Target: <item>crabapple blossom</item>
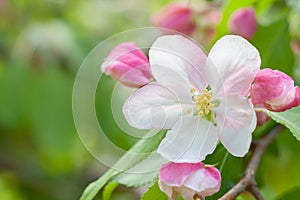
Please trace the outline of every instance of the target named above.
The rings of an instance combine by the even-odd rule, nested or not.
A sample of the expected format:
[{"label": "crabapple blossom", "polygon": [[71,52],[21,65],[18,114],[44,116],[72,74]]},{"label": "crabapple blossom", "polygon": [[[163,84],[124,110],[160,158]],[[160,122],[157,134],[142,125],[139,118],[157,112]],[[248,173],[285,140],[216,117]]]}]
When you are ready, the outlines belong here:
[{"label": "crabapple blossom", "polygon": [[255,33],[257,28],[257,22],[255,14],[255,10],[252,8],[241,8],[234,12],[230,18],[228,25],[228,28],[231,33],[239,35],[247,39],[251,39]]},{"label": "crabapple blossom", "polygon": [[124,115],[130,125],[140,129],[149,129],[156,128],[169,130],[160,144],[157,151],[167,160],[175,162],[188,162],[193,163],[203,161],[207,155],[212,153],[220,141],[232,155],[242,157],[248,152],[252,138],[252,133],[256,126],[256,117],[253,105],[247,97],[251,84],[260,66],[261,61],[258,51],[246,40],[239,36],[228,35],[220,39],[212,48],[207,56],[197,44],[179,34],[159,37],[151,47],[149,53],[150,66],[155,81],[144,86],[131,94],[125,102],[123,108]]},{"label": "crabapple blossom", "polygon": [[206,196],[210,196],[219,191],[221,182],[221,176],[219,170],[212,166],[207,166],[200,162],[198,163],[179,163],[169,162],[161,167],[159,174],[159,179],[158,183],[161,190],[166,193],[170,200],[177,200],[178,193],[186,200],[193,200],[195,195],[198,195],[203,200]]},{"label": "crabapple blossom", "polygon": [[291,108],[300,105],[300,91],[298,86],[294,86],[294,82],[292,78],[280,71],[266,68],[259,71],[254,79],[254,82],[250,92],[252,101],[255,107],[264,107],[271,111],[280,112],[284,111]]},{"label": "crabapple blossom", "polygon": [[191,35],[195,29],[196,28],[196,24],[194,19],[193,18],[193,11],[188,7],[184,5],[176,3],[172,3],[165,7],[160,11],[154,15],[152,16],[151,21],[152,24],[157,27],[169,29],[177,31],[187,35]]},{"label": "crabapple blossom", "polygon": [[146,55],[132,42],[125,42],[117,46],[111,51],[109,55],[105,60],[101,67],[102,71],[106,74],[110,76],[119,81],[125,85],[131,87],[139,87],[149,83],[152,78],[148,59]]}]

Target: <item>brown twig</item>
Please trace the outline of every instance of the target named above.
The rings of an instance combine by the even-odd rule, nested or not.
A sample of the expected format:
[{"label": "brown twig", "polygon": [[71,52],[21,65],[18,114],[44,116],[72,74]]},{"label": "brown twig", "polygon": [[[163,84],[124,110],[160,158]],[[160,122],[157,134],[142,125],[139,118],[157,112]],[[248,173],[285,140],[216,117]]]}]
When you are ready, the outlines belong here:
[{"label": "brown twig", "polygon": [[218,199],[221,200],[233,200],[237,198],[243,191],[247,191],[251,193],[257,200],[262,200],[264,199],[256,185],[255,176],[263,155],[267,147],[274,139],[277,135],[283,128],[281,125],[278,125],[270,131],[270,132],[260,139],[252,143],[254,144],[253,151],[252,155],[250,159],[244,175],[236,185],[220,198]]}]

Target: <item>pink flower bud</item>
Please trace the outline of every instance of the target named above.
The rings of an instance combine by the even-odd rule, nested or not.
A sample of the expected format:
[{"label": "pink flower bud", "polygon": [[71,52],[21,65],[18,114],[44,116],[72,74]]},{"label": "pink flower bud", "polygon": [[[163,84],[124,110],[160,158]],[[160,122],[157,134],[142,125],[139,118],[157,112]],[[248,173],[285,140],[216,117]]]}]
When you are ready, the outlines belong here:
[{"label": "pink flower bud", "polygon": [[277,112],[281,112],[296,106],[300,105],[300,91],[298,87],[294,87],[294,83],[293,79],[284,73],[280,71],[267,68],[266,69],[260,70],[257,74],[254,80],[254,83],[251,90],[251,97],[252,103],[256,106],[254,107],[259,107],[264,106],[269,110]]},{"label": "pink flower bud", "polygon": [[228,24],[228,28],[231,33],[239,35],[247,39],[251,39],[255,33],[257,28],[257,23],[254,9],[252,8],[241,8],[234,12],[231,17]]},{"label": "pink flower bud", "polygon": [[[189,7],[179,4],[169,4],[169,5],[165,7],[160,11],[152,16],[151,21],[153,25],[158,27],[165,28],[177,31],[187,35],[191,35],[197,26],[193,17],[193,12]],[[165,33],[168,34],[169,32]]]},{"label": "pink flower bud", "polygon": [[106,74],[110,76],[119,81],[125,85],[131,87],[139,87],[149,83],[152,77],[151,73],[148,59],[144,53],[132,42],[127,42],[121,44],[117,46],[111,51],[109,55],[105,60],[101,67],[102,71]]},{"label": "pink flower bud", "polygon": [[177,195],[179,194],[185,199],[190,199],[192,200],[195,195],[197,195],[202,198],[212,195],[219,191],[221,182],[221,176],[219,171],[215,167],[211,166],[205,166],[202,162],[196,163],[179,163],[169,162],[161,167],[159,174],[159,186],[162,191],[166,193],[169,198],[173,200],[177,199]]}]

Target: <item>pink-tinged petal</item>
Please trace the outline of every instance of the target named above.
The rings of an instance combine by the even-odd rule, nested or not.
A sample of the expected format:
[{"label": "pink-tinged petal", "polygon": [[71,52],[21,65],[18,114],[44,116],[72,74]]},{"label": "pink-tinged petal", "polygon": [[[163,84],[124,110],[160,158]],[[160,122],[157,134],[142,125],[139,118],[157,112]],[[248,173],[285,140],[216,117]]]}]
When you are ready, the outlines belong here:
[{"label": "pink-tinged petal", "polygon": [[[284,73],[280,71],[267,68],[264,69],[260,70],[257,74],[254,79],[254,83],[251,89],[251,99],[254,105],[255,104],[261,104],[276,98],[280,97],[285,98],[287,94],[290,90],[294,88],[294,80]],[[280,102],[284,99],[279,99]]]},{"label": "pink-tinged petal", "polygon": [[159,185],[160,189],[168,195],[169,199],[176,200],[179,193],[185,200],[193,200],[195,195],[197,194],[203,199],[207,196],[213,195],[215,193],[219,191],[221,182],[221,176],[219,170],[212,166],[205,166],[202,162],[194,163],[179,163],[169,162],[161,167],[159,175]]},{"label": "pink-tinged petal", "polygon": [[191,174],[200,169],[204,167],[204,164],[202,163],[179,163],[169,162],[169,163],[162,165],[162,166],[159,173],[159,179],[169,186],[179,186],[183,185],[186,180]]},{"label": "pink-tinged petal", "polygon": [[280,71],[266,68],[267,69],[260,70],[257,74],[254,80],[254,84],[253,85],[250,93],[251,95],[251,99],[256,108],[262,105],[269,110],[277,112],[281,112],[296,106],[300,105],[299,89],[298,87],[294,87],[294,83],[293,79],[284,73]]},{"label": "pink-tinged petal", "polygon": [[212,48],[208,56],[207,63],[207,71],[206,75],[215,97],[221,97],[228,93],[246,95],[256,74],[259,70],[261,62],[260,58],[259,53],[255,47],[251,45],[248,41],[239,36],[228,35],[221,38]]},{"label": "pink-tinged petal", "polygon": [[186,104],[180,104],[177,96],[165,87],[159,84],[154,82],[144,86],[135,92],[128,98],[124,104],[123,108],[123,112],[128,123],[132,126],[140,129],[144,129],[159,128],[168,129],[172,128],[177,121],[183,116],[188,114],[187,110],[191,108],[192,105]]},{"label": "pink-tinged petal", "polygon": [[205,167],[201,169],[196,171],[185,181],[184,186],[185,186],[195,191],[202,197],[210,196],[216,193],[220,190],[221,181],[221,177],[220,173],[215,167],[211,166],[205,166]]},{"label": "pink-tinged petal", "polygon": [[266,102],[265,105],[269,110],[277,112],[281,112],[291,108],[294,107],[298,106],[300,103],[300,91],[298,87],[295,87],[292,89],[284,96],[283,95],[275,99]]},{"label": "pink-tinged petal", "polygon": [[125,42],[117,46],[111,51],[109,55],[105,60],[101,67],[102,71],[106,74],[110,76],[119,81],[125,85],[132,87],[139,87],[148,83],[149,83],[152,78],[150,70],[149,62],[145,54],[132,42]]},{"label": "pink-tinged petal", "polygon": [[[143,71],[142,70],[143,66],[133,68],[130,66],[128,66],[128,65],[116,60],[116,61],[111,64],[104,73],[111,76],[115,79],[119,81],[123,84],[130,87],[139,87],[148,83],[149,83],[150,79],[148,76],[145,76]],[[149,64],[148,67],[149,69]]]},{"label": "pink-tinged petal", "polygon": [[230,96],[228,95],[222,102],[219,107],[215,109],[216,114],[217,126],[221,143],[224,145],[224,146],[232,155],[240,157],[244,156],[248,151],[251,143],[252,137],[252,133],[256,126],[257,121],[256,120],[256,115],[252,103],[246,98],[238,95],[234,95]]},{"label": "pink-tinged petal", "polygon": [[206,120],[201,119],[197,116],[187,116],[182,118],[182,120],[177,121],[173,128],[169,131],[166,136],[162,141],[159,146],[157,152],[161,154],[165,159],[175,162],[186,162],[193,163],[198,162],[204,160],[207,155],[212,153],[216,147],[218,139],[217,130],[215,126],[211,123]]},{"label": "pink-tinged petal", "polygon": [[[146,62],[148,62],[148,60],[145,54],[132,42],[124,42],[115,47],[110,53],[108,57],[104,60],[107,62],[112,62],[117,59],[119,60],[120,59],[126,64],[131,65],[129,64],[133,63],[138,66],[141,65],[142,65]],[[102,69],[104,72],[107,66],[106,65],[102,65]],[[136,56],[133,59],[132,55]]]},{"label": "pink-tinged petal", "polygon": [[149,52],[149,58],[151,66],[151,70],[154,77],[156,81],[172,90],[181,92],[184,91],[190,96],[190,86],[194,87],[202,91],[207,85],[204,76],[203,72],[205,66],[206,56],[202,49],[197,44],[186,38],[182,36],[178,35],[171,35],[169,36],[163,36],[157,39],[152,46]]},{"label": "pink-tinged petal", "polygon": [[177,200],[177,196],[179,195],[175,192],[174,193],[173,187],[166,184],[160,180],[159,179],[158,183],[160,190],[164,192],[168,197],[169,199],[173,200]]}]

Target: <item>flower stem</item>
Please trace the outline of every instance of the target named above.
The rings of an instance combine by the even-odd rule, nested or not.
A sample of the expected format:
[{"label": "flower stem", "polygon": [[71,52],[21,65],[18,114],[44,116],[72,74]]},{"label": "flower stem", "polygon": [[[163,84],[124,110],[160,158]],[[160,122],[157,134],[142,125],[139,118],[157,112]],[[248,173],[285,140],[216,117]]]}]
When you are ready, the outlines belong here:
[{"label": "flower stem", "polygon": [[263,155],[264,154],[266,149],[270,143],[274,140],[277,135],[283,128],[281,125],[277,125],[279,126],[274,127],[270,132],[260,139],[255,141],[254,145],[253,152],[244,175],[236,185],[220,198],[218,199],[221,200],[231,200],[235,199],[244,191],[248,191],[258,200],[262,200],[263,198],[258,189],[256,185],[255,176]]},{"label": "flower stem", "polygon": [[224,157],[224,158],[220,167],[220,171],[222,174],[223,169],[227,159],[228,159],[229,152],[227,150]]}]

